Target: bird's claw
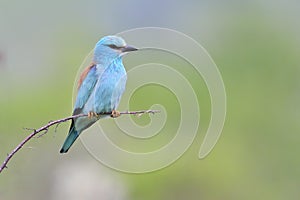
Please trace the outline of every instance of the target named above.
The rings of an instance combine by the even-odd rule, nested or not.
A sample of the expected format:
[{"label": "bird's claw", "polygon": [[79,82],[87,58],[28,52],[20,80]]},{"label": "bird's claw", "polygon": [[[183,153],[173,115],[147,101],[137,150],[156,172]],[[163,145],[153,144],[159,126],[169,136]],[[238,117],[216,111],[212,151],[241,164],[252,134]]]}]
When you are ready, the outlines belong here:
[{"label": "bird's claw", "polygon": [[119,111],[115,110],[113,110],[111,114],[112,119],[113,118],[116,118],[120,116],[121,115]]},{"label": "bird's claw", "polygon": [[94,117],[98,117],[98,114],[95,112],[92,111],[88,112],[88,118],[90,119]]}]

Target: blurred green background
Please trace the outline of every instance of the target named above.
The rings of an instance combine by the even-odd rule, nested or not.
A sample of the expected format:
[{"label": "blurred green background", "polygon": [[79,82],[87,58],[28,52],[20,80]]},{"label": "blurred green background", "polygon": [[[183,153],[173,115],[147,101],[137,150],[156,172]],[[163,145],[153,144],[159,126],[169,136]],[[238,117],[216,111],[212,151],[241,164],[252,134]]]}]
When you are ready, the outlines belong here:
[{"label": "blurred green background", "polygon": [[[187,1],[183,2],[167,1],[60,1],[27,1],[1,0],[0,5],[0,156],[1,162],[10,151],[29,133],[23,127],[37,128],[52,120],[70,115],[72,108],[72,98],[73,84],[78,69],[83,60],[101,37],[136,27],[157,26],[178,30],[192,37],[206,48],[218,66],[224,80],[228,99],[226,123],[220,139],[212,152],[203,160],[198,160],[198,151],[210,118],[210,107],[209,94],[201,78],[196,76],[190,67],[174,59],[173,64],[167,55],[159,57],[158,52],[151,53],[151,60],[168,60],[169,64],[184,73],[197,91],[201,110],[201,119],[200,128],[196,139],[189,150],[176,162],[167,168],[147,174],[124,174],[105,167],[91,157],[78,141],[67,155],[58,154],[61,145],[66,136],[69,124],[61,124],[56,132],[52,129],[46,135],[27,144],[10,162],[7,169],[0,176],[0,199],[128,199],[132,200],[175,199],[295,199],[299,199],[300,171],[299,149],[300,87],[300,46],[299,1]],[[180,113],[175,97],[162,87],[148,86],[137,91],[132,97],[130,109],[141,109],[154,103],[164,104],[168,112],[172,114],[164,131],[166,142],[174,132],[173,127],[177,127]],[[125,65],[129,66],[136,55],[129,55],[124,60]],[[150,120],[146,117],[134,120],[140,124],[146,124]],[[152,98],[158,91],[162,96]],[[143,56],[139,54],[139,61],[143,62]],[[127,149],[136,150],[132,146]],[[157,140],[160,145],[165,143]]]}]

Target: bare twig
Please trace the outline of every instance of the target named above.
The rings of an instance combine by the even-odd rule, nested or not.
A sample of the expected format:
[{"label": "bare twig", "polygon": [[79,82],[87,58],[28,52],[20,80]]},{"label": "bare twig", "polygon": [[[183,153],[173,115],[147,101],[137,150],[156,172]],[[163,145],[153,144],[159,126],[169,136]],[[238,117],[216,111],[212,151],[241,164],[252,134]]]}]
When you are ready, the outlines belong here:
[{"label": "bare twig", "polygon": [[[40,135],[43,135],[47,133],[50,127],[56,124],[58,125],[59,124],[76,118],[89,116],[86,114],[77,114],[79,115],[75,115],[71,116],[61,119],[53,121],[47,122],[49,123],[43,126],[38,129],[25,128],[26,130],[30,130],[33,132],[29,135],[20,143],[9,153],[0,167],[0,174],[6,167],[7,169],[7,165],[10,160],[25,144],[37,134],[43,131],[44,131],[44,133]],[[140,111],[128,111],[120,112],[120,115],[130,114],[133,115],[137,115],[149,113],[155,114],[153,113],[158,113],[161,111],[157,110],[144,110]],[[112,113],[110,112],[106,112],[102,113],[98,113],[98,115],[112,115]]]}]

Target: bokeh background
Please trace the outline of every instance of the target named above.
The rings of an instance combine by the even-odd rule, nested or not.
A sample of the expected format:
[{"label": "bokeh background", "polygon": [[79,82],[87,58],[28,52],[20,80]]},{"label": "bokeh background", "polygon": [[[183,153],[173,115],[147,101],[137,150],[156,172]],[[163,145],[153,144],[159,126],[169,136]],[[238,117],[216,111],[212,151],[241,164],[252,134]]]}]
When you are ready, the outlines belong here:
[{"label": "bokeh background", "polygon": [[[156,60],[162,62],[167,60],[169,65],[177,69],[189,79],[197,93],[201,110],[201,120],[199,132],[193,144],[179,160],[170,166],[155,172],[143,174],[129,174],[117,172],[102,165],[87,153],[79,141],[68,154],[61,156],[58,152],[67,132],[69,123],[61,124],[56,131],[52,129],[43,137],[34,139],[13,158],[4,172],[0,176],[0,199],[128,199],[132,200],[177,199],[298,199],[300,195],[300,162],[299,158],[300,128],[300,78],[300,46],[299,1],[199,1],[91,1],[28,1],[0,0],[0,157],[1,161],[29,132],[22,127],[38,128],[49,121],[70,115],[72,108],[72,99],[73,85],[79,67],[83,60],[102,36],[138,27],[157,26],[178,30],[192,37],[206,48],[218,66],[224,80],[227,94],[227,118],[221,138],[209,156],[202,160],[198,160],[198,152],[210,118],[210,106],[209,95],[202,79],[195,74],[190,66],[169,55],[161,55],[157,52],[145,52],[137,57],[140,63]],[[132,97],[129,109],[142,109],[155,103],[164,105],[170,117],[160,140],[154,140],[150,145],[140,145],[138,151],[147,150],[163,144],[171,138],[174,130],[178,125],[180,113],[176,97],[164,88],[154,85],[149,85],[138,90]],[[128,66],[135,60],[136,53],[125,58],[124,63]],[[129,141],[123,139],[121,144],[131,150],[137,150]],[[141,125],[149,123],[149,118],[145,116],[134,121]],[[112,134],[112,138],[117,140],[118,136]]]}]

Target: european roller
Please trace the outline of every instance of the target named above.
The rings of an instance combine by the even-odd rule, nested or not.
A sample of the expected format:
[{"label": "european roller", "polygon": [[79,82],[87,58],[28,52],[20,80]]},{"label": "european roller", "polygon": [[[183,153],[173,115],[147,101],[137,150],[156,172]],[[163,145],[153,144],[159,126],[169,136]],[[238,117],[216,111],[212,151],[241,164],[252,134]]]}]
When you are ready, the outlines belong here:
[{"label": "european roller", "polygon": [[125,69],[122,62],[122,57],[128,52],[137,50],[136,48],[126,45],[125,41],[121,37],[113,36],[105,36],[97,42],[94,50],[93,61],[81,74],[78,84],[78,90],[73,113],[75,115],[83,113],[89,115],[86,117],[81,117],[72,120],[68,135],[59,153],[66,153],[77,138],[82,132],[93,124],[98,120],[106,116],[98,116],[97,114],[105,112],[111,112],[113,117],[117,117],[121,114],[116,110],[120,101],[120,99],[125,89],[126,82],[127,78]]}]

